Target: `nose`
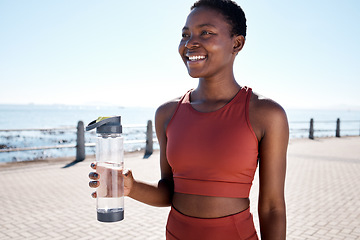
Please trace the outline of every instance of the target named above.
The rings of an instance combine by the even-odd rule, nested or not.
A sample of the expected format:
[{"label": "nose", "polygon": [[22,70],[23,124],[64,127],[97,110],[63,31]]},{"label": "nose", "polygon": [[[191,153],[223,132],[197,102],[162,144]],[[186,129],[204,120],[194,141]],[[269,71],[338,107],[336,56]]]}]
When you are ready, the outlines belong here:
[{"label": "nose", "polygon": [[199,46],[199,42],[193,37],[191,37],[186,41],[185,46],[186,48],[190,49],[195,48]]}]

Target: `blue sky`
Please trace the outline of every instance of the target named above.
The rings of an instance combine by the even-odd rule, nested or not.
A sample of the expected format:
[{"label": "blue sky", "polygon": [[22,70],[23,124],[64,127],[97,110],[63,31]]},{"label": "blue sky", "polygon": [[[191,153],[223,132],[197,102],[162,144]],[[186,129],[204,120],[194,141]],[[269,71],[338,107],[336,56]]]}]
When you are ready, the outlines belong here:
[{"label": "blue sky", "polygon": [[[197,80],[189,77],[177,51],[182,28],[194,0],[152,0],[127,1],[63,0],[0,0],[0,104],[109,104],[123,106],[146,106],[155,107],[166,101],[183,94],[189,89],[197,86]],[[234,68],[237,81],[242,85],[251,86],[253,90],[278,102],[286,108],[336,108],[343,107],[360,109],[360,21],[360,0],[293,0],[268,0],[237,0],[247,15],[248,34],[245,46],[238,56]]]}]

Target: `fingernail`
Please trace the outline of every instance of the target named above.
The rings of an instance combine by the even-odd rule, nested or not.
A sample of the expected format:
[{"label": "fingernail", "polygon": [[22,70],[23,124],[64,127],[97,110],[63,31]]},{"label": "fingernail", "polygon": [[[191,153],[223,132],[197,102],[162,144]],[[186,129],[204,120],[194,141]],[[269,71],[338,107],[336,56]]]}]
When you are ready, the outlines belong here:
[{"label": "fingernail", "polygon": [[95,167],[95,164],[93,163],[91,163],[91,167]]},{"label": "fingernail", "polygon": [[99,175],[97,173],[94,173],[93,175],[96,179]]}]

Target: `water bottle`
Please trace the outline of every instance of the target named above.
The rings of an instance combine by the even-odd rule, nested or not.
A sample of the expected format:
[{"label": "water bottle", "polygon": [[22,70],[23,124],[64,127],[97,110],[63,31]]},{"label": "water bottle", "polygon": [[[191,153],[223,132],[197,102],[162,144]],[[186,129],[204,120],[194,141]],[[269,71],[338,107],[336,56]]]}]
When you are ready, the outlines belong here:
[{"label": "water bottle", "polygon": [[100,176],[99,180],[100,184],[97,190],[97,220],[103,222],[114,222],[124,220],[124,186],[122,173],[124,166],[123,156],[124,157],[122,130],[121,116],[116,116],[114,117],[100,117],[96,120],[92,122],[86,127],[86,131],[96,128],[97,137],[96,146],[96,160],[97,164],[96,171]]}]

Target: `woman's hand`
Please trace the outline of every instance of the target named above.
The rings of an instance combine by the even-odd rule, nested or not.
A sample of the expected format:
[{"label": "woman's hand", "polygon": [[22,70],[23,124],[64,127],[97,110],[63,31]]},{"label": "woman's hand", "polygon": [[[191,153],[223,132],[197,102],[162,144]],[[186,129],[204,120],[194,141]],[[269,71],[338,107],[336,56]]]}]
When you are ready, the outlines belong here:
[{"label": "woman's hand", "polygon": [[[123,177],[124,185],[124,196],[129,196],[130,193],[134,185],[134,180],[133,175],[131,170],[127,169],[128,170],[119,170],[119,171],[118,175]],[[96,172],[89,172],[89,178],[94,181],[89,181],[89,186],[92,188],[96,188],[100,186],[100,174]],[[105,184],[109,187],[108,188],[103,190],[106,193],[103,193],[104,197],[113,197],[106,194],[112,192],[112,189],[108,189],[111,188],[112,184],[110,182]],[[97,166],[96,163],[91,163],[91,168],[95,170],[96,170]],[[94,192],[91,194],[93,198],[96,198],[98,194],[96,193],[98,192]],[[120,184],[122,182],[122,178],[121,180],[119,179]],[[111,176],[109,179],[111,182]],[[109,174],[111,173],[106,173]]]},{"label": "woman's hand", "polygon": [[129,169],[125,169],[123,173],[124,181],[124,196],[129,196],[131,191],[132,191],[134,187],[134,183],[135,181],[133,177],[132,171]]}]

